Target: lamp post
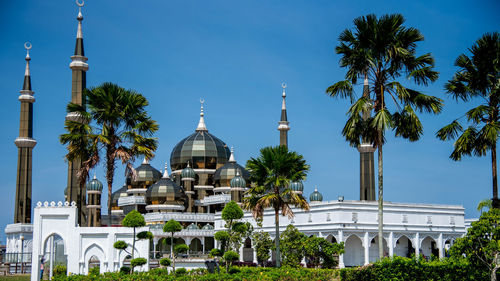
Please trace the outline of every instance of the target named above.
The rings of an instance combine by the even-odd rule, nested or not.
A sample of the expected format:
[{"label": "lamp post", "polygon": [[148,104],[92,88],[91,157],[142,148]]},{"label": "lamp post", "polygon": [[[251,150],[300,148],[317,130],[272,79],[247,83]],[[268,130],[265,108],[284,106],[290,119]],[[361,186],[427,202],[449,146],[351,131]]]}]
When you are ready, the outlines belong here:
[{"label": "lamp post", "polygon": [[21,242],[21,273],[24,273],[24,262],[23,264],[24,258],[24,236],[22,235],[20,236]]}]

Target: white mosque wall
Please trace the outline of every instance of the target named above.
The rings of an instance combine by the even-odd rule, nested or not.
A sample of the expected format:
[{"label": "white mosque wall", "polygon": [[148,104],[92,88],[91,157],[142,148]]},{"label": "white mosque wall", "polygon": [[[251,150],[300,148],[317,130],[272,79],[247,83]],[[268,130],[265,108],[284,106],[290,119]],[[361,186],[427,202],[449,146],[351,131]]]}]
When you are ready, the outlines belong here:
[{"label": "white mosque wall", "polygon": [[[367,264],[378,259],[378,205],[376,201],[330,201],[326,202],[311,203],[309,211],[293,208],[295,216],[291,218],[280,216],[280,232],[284,231],[288,225],[292,224],[308,236],[314,235],[327,238],[334,237],[336,242],[345,242],[345,253],[339,257],[339,263],[341,267]],[[419,204],[384,202],[384,255],[389,256],[405,256],[423,254],[428,258],[432,253],[432,247],[439,258],[444,256],[445,242],[449,243],[455,239],[465,234],[464,207],[456,205]],[[245,212],[243,221],[253,223],[255,232],[262,230],[269,233],[274,240],[274,210],[265,210],[263,220],[263,228],[258,228],[250,212]],[[215,232],[224,229],[224,223],[219,212],[215,216]]]},{"label": "white mosque wall", "polygon": [[[77,224],[77,209],[74,204],[50,202],[50,204],[46,202],[42,205],[39,201],[34,211],[32,266],[32,270],[31,281],[38,281],[40,276],[36,269],[40,269],[40,263],[43,253],[46,261],[50,261],[47,248],[51,241],[52,237],[57,237],[62,239],[62,245],[63,253],[67,260],[67,274],[87,274],[89,269],[89,262],[92,257],[99,259],[100,272],[118,271],[122,265],[128,253],[122,250],[113,249],[113,245],[117,240],[122,240],[129,244],[128,252],[130,251],[133,240],[133,229],[125,227],[79,227]],[[148,263],[135,270],[142,271],[149,269],[149,241],[147,240],[141,240],[136,242],[135,257],[142,257],[147,259]],[[135,229],[138,232],[148,229]]]}]

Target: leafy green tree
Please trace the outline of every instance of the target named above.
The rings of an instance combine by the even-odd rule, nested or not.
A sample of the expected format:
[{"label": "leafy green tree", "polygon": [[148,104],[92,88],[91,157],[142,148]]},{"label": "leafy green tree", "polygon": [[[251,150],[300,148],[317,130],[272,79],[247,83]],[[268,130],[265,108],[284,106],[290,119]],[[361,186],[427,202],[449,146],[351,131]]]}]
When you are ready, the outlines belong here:
[{"label": "leafy green tree", "polygon": [[[88,113],[82,111],[78,121],[66,120],[65,123],[65,128],[67,133],[60,135],[60,143],[67,145],[68,152],[65,157],[69,162],[78,160],[79,168],[77,174],[80,190],[85,192],[85,185],[89,176],[89,171],[97,165],[100,161],[97,137],[94,133],[92,128],[89,124],[91,117]],[[78,212],[84,212],[83,203],[78,201]],[[82,225],[82,217],[81,214],[78,218],[79,225]],[[68,107],[68,112],[70,112],[70,107]]]},{"label": "leafy green tree", "polygon": [[144,258],[134,258],[136,259],[132,259],[130,263],[131,263],[132,271],[134,267],[141,266],[147,263],[147,260]]},{"label": "leafy green tree", "polygon": [[[348,69],[344,80],[338,82],[327,88],[326,92],[332,97],[349,98],[352,104],[348,111],[348,120],[342,131],[343,136],[353,146],[358,146],[361,140],[371,144],[378,149],[378,164],[379,244],[382,245],[383,233],[383,146],[385,142],[385,132],[392,129],[397,137],[401,137],[413,141],[417,141],[423,133],[423,127],[415,111],[438,114],[442,107],[442,101],[437,97],[426,95],[417,90],[408,88],[401,84],[398,80],[403,77],[419,85],[426,85],[437,80],[438,74],[434,69],[434,60],[429,52],[420,56],[416,55],[416,44],[425,39],[417,28],[403,26],[405,19],[401,14],[384,15],[379,18],[371,14],[366,16],[359,17],[354,20],[354,30],[346,29],[339,36],[340,43],[336,48],[336,53],[341,55],[340,66]],[[354,93],[353,86],[359,79],[366,79],[369,85],[369,91],[357,99]],[[383,258],[383,250],[380,246],[379,257]],[[370,116],[373,110],[375,116]],[[392,100],[393,105],[389,106]]]},{"label": "leafy green tree", "polygon": [[[127,252],[128,244],[125,242],[120,240],[114,243],[114,248],[124,251],[131,255],[131,261],[134,260],[135,250],[135,243],[140,240],[147,239],[151,239],[153,236],[151,232],[147,231],[142,231],[136,235],[136,228],[145,226],[146,224],[145,220],[142,214],[135,210],[130,211],[121,222],[124,227],[133,227],[133,233],[132,248],[131,252]],[[132,271],[133,273],[134,266],[131,262]],[[140,261],[138,257],[138,263]]]},{"label": "leafy green tree", "polygon": [[230,251],[225,252],[223,256],[223,260],[225,261],[226,267],[226,271],[228,271],[229,265],[231,263],[240,259],[239,255],[237,252],[233,251],[230,250]]},{"label": "leafy green tree", "polygon": [[280,239],[282,249],[281,256],[284,266],[299,267],[302,260],[304,256],[304,242],[307,237],[297,229],[297,228],[290,224],[287,227],[285,231],[281,234]]},{"label": "leafy green tree", "polygon": [[149,117],[145,109],[148,104],[147,98],[132,90],[127,90],[113,83],[103,83],[102,85],[84,90],[84,104],[80,105],[72,103],[68,104],[68,111],[74,112],[80,116],[90,117],[94,126],[94,130],[98,141],[104,150],[106,171],[106,176],[108,187],[108,225],[111,225],[111,203],[112,187],[117,160],[121,160],[125,164],[129,170],[134,171],[131,164],[136,156],[143,155],[148,159],[152,158],[157,147],[157,140],[151,136],[157,131],[159,127],[157,123]]},{"label": "leafy green tree", "polygon": [[190,247],[185,244],[179,244],[174,247],[173,264],[172,262],[173,270],[174,272],[175,270],[175,261],[179,254],[186,253],[188,252],[189,248]]},{"label": "leafy green tree", "polygon": [[446,91],[456,100],[461,100],[465,102],[480,100],[479,105],[466,112],[467,121],[470,125],[465,130],[457,119],[437,132],[437,137],[442,140],[457,139],[454,145],[454,149],[449,158],[458,161],[465,155],[485,156],[491,150],[492,179],[493,189],[492,208],[499,208],[497,174],[496,146],[500,132],[500,122],[499,118],[500,106],[500,33],[495,32],[485,34],[469,49],[471,56],[462,53],[456,60],[454,65],[460,68],[454,75],[452,79],[447,82],[445,86]]},{"label": "leafy green tree", "polygon": [[487,212],[483,212],[479,220],[471,223],[471,226],[464,237],[458,238],[450,249],[450,256],[456,259],[460,259],[464,256],[471,263],[472,267],[479,271],[489,272],[490,280],[497,280],[497,271],[500,267],[500,209],[496,208],[492,208]]},{"label": "leafy green tree", "polygon": [[287,146],[277,146],[261,148],[259,157],[248,160],[246,166],[250,173],[250,180],[256,185],[249,190],[243,201],[243,205],[245,209],[252,211],[253,216],[257,218],[262,217],[265,208],[273,208],[275,213],[276,253],[276,266],[280,267],[280,245],[279,219],[280,211],[283,216],[293,217],[292,205],[293,206],[306,210],[310,209],[307,201],[303,196],[292,191],[289,186],[292,181],[305,180],[309,167],[301,154],[288,150]]},{"label": "leafy green tree", "polygon": [[339,244],[337,243],[332,243],[321,237],[311,236],[313,237],[306,237],[303,244],[304,246],[304,254],[309,263],[314,267],[331,268],[335,268],[337,265],[337,261],[335,257],[344,252],[344,246],[343,242]]},{"label": "leafy green tree", "polygon": [[254,232],[252,237],[253,237],[255,251],[256,251],[257,262],[262,266],[265,261],[269,260],[270,256],[270,251],[272,250],[273,246],[273,242],[268,232],[260,231],[258,232]]},{"label": "leafy green tree", "polygon": [[175,270],[175,263],[174,248],[173,250],[174,244],[174,235],[176,232],[180,232],[182,229],[182,225],[177,221],[173,219],[172,219],[165,223],[165,224],[163,228],[163,231],[171,234],[171,240],[170,247],[171,258],[173,262],[173,270]]},{"label": "leafy green tree", "polygon": [[220,249],[223,253],[224,252],[226,251],[228,247],[228,243],[230,239],[230,236],[228,232],[226,231],[219,231],[214,234],[214,236],[215,240],[219,241],[220,245]]},{"label": "leafy green tree", "polygon": [[228,240],[227,238],[228,245],[227,243],[228,248],[236,251],[240,248],[242,238],[246,234],[248,229],[247,224],[238,221],[244,216],[243,212],[239,205],[234,201],[229,201],[225,206],[222,211],[221,215],[222,219],[226,222],[225,227],[227,228]]},{"label": "leafy green tree", "polygon": [[484,208],[491,209],[492,205],[492,200],[490,199],[485,199],[481,201],[480,201],[477,207],[477,210],[481,212],[482,215],[483,211]]}]

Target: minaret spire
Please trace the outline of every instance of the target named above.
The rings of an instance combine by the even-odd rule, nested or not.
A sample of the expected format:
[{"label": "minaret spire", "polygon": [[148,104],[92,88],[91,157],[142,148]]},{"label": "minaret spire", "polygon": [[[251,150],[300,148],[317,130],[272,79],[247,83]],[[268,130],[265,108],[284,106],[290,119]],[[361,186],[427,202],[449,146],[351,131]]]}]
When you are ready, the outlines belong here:
[{"label": "minaret spire", "polygon": [[33,104],[35,100],[31,85],[30,66],[30,60],[29,51],[33,46],[27,41],[24,45],[27,52],[25,59],[26,65],[23,86],[18,99],[21,103],[20,122],[19,137],[15,139],[15,144],[18,148],[18,161],[17,168],[16,191],[16,195],[14,217],[14,223],[31,223],[31,207],[32,185],[32,151],[36,144],[36,140],[32,138],[33,120]]},{"label": "minaret spire", "polygon": [[[83,19],[82,8],[84,5],[84,0],[75,0],[78,7],[78,13],[77,18],[78,22],[76,40],[74,54],[71,58],[70,68],[72,71],[72,80],[71,101],[72,103],[85,106],[85,101],[83,96],[83,92],[86,87],[86,72],[89,67],[87,63],[87,57],[85,57],[83,40],[82,23]],[[81,165],[81,159],[76,159],[68,162],[68,178],[67,183],[68,195],[67,197],[69,202],[75,202],[78,210],[78,221],[80,225],[85,225],[86,201],[86,191],[85,187],[81,188],[79,182],[77,175]],[[78,113],[74,112],[71,112],[66,115],[66,120],[69,121],[82,122],[82,119]],[[111,201],[110,197],[107,198]]]},{"label": "minaret spire", "polygon": [[[375,201],[375,188],[374,165],[374,155],[375,147],[374,149],[373,144],[364,139],[363,138],[361,144],[357,147],[360,154],[360,200],[366,200]],[[365,76],[363,86],[363,95],[366,99],[370,99],[370,93],[368,77],[366,73]],[[372,108],[368,107],[363,110],[362,117],[365,121],[370,118],[371,114],[371,109]]]},{"label": "minaret spire", "polygon": [[231,152],[230,157],[228,161],[229,162],[233,163],[236,162],[234,156],[234,147],[231,147]]},{"label": "minaret spire", "polygon": [[282,100],[281,117],[279,123],[278,129],[280,132],[280,145],[288,146],[288,130],[290,130],[289,122],[288,122],[287,118],[286,103],[285,98],[286,100],[286,93],[285,88],[286,90],[287,86],[285,83],[282,83]]},{"label": "minaret spire", "polygon": [[199,123],[196,129],[197,133],[199,131],[208,131],[208,129],[206,127],[204,119],[204,110],[203,106],[205,101],[203,100],[205,99],[200,99],[201,106],[200,117]]}]

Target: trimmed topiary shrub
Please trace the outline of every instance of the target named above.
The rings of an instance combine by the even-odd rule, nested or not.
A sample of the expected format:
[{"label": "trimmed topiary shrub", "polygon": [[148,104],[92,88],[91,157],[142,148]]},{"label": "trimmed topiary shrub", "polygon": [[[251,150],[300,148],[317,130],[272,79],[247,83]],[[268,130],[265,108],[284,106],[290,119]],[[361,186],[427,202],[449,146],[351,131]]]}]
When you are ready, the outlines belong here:
[{"label": "trimmed topiary shrub", "polygon": [[165,267],[172,265],[171,264],[171,260],[168,258],[161,258],[159,264]]},{"label": "trimmed topiary shrub", "polygon": [[139,266],[141,266],[147,263],[147,260],[144,258],[135,258],[130,261],[132,268]]},{"label": "trimmed topiary shrub", "polygon": [[183,275],[187,273],[187,270],[184,268],[179,268],[175,270],[175,274],[178,275]]},{"label": "trimmed topiary shrub", "polygon": [[229,274],[234,274],[239,273],[242,271],[237,267],[230,267],[228,271]]},{"label": "trimmed topiary shrub", "polygon": [[120,273],[129,274],[131,270],[130,267],[124,266],[123,265],[120,269]]}]

